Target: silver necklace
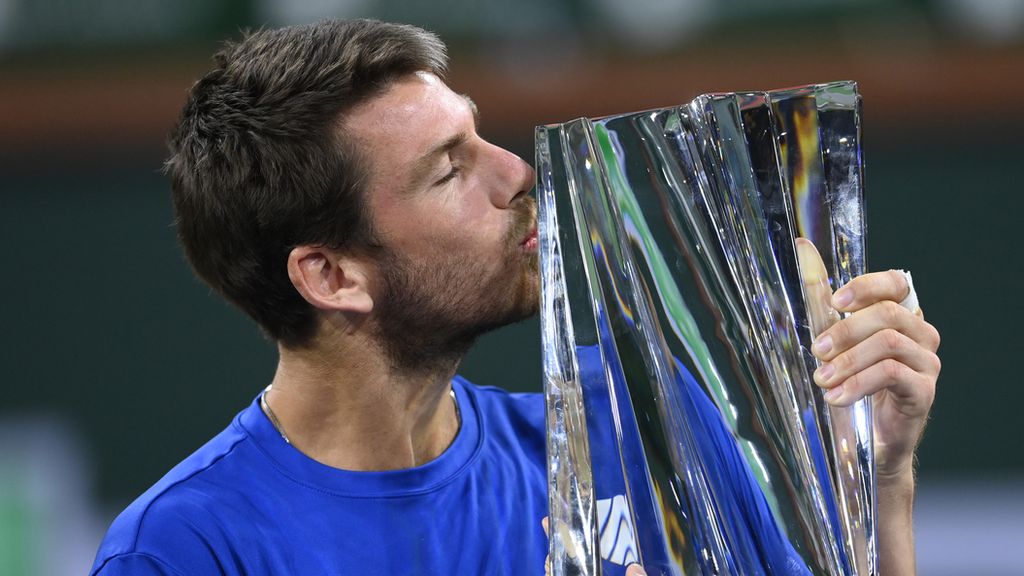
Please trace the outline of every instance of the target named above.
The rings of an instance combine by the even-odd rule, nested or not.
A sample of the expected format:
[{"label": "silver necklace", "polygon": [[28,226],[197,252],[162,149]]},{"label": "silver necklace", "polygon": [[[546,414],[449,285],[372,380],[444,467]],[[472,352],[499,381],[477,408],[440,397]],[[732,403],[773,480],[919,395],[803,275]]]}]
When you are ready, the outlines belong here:
[{"label": "silver necklace", "polygon": [[[272,388],[272,384],[266,387],[260,397],[260,404],[262,409],[269,419],[274,427],[278,432],[286,443],[291,444],[280,422],[271,408],[267,400],[267,394]],[[462,418],[461,417],[461,411],[453,389],[451,388],[450,393],[457,419],[457,428],[461,429]]]},{"label": "silver necklace", "polygon": [[279,433],[286,443],[291,444],[289,439],[285,433],[283,428],[269,404],[266,398],[272,387],[272,385],[268,385],[261,395],[260,399],[261,407],[275,428]]}]

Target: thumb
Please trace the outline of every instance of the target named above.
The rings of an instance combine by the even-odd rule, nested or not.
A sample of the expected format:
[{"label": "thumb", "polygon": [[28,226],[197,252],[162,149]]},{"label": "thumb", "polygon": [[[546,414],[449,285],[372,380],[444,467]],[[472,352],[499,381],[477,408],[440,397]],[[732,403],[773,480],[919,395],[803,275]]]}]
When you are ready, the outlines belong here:
[{"label": "thumb", "polygon": [[805,238],[797,238],[795,242],[801,278],[802,279],[812,337],[816,337],[840,319],[838,314],[831,304],[832,291],[828,279],[828,274],[823,261],[815,245]]},{"label": "thumb", "polygon": [[[550,555],[546,555],[545,560],[545,576],[550,576],[551,572],[552,572]],[[544,531],[546,536],[549,536],[549,517],[545,516],[541,521],[542,527]]]},{"label": "thumb", "polygon": [[643,567],[639,564],[634,563],[627,567],[626,576],[647,576],[647,574]]}]

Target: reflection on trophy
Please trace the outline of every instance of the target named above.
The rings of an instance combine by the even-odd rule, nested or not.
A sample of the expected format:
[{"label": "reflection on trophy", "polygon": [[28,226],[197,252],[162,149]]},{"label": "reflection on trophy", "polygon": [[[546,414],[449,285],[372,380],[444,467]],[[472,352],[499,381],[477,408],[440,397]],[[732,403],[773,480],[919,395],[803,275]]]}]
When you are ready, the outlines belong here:
[{"label": "reflection on trophy", "polygon": [[542,319],[547,410],[552,573],[594,575],[639,561],[650,574],[875,574],[874,493],[870,405],[866,400],[847,410],[828,406],[811,378],[817,362],[809,351],[813,338],[837,319],[828,303],[831,292],[865,270],[859,97],[854,82],[843,82],[775,91],[703,95],[683,106],[539,127],[536,134],[542,279]]}]

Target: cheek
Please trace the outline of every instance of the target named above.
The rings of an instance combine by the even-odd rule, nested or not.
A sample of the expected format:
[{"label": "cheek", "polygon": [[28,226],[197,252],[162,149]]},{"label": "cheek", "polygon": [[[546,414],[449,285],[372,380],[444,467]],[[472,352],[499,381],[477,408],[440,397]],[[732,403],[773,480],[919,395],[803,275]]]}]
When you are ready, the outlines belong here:
[{"label": "cheek", "polygon": [[475,198],[469,197],[458,203],[448,206],[446,210],[439,210],[430,217],[436,230],[443,230],[445,236],[451,239],[454,243],[462,245],[475,245],[479,253],[493,253],[498,249],[502,249],[510,225],[508,212],[499,209],[487,202],[481,193]]},{"label": "cheek", "polygon": [[468,181],[432,197],[424,197],[421,202],[411,201],[407,198],[392,204],[381,205],[387,215],[379,220],[393,247],[414,257],[418,256],[434,260],[452,258],[471,258],[479,262],[497,262],[508,249],[508,235],[511,225],[509,211],[500,209],[491,204],[479,182]]}]

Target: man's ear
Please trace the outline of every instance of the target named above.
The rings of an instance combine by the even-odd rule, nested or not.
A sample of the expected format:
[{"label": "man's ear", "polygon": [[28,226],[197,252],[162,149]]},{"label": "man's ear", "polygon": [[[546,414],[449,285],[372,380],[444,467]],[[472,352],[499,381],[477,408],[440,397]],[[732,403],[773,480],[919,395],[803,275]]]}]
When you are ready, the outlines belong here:
[{"label": "man's ear", "polygon": [[289,254],[287,268],[290,280],[302,297],[314,307],[321,310],[365,314],[372,310],[373,302],[368,289],[367,265],[358,259],[339,254],[323,247],[305,245],[294,248]]}]

